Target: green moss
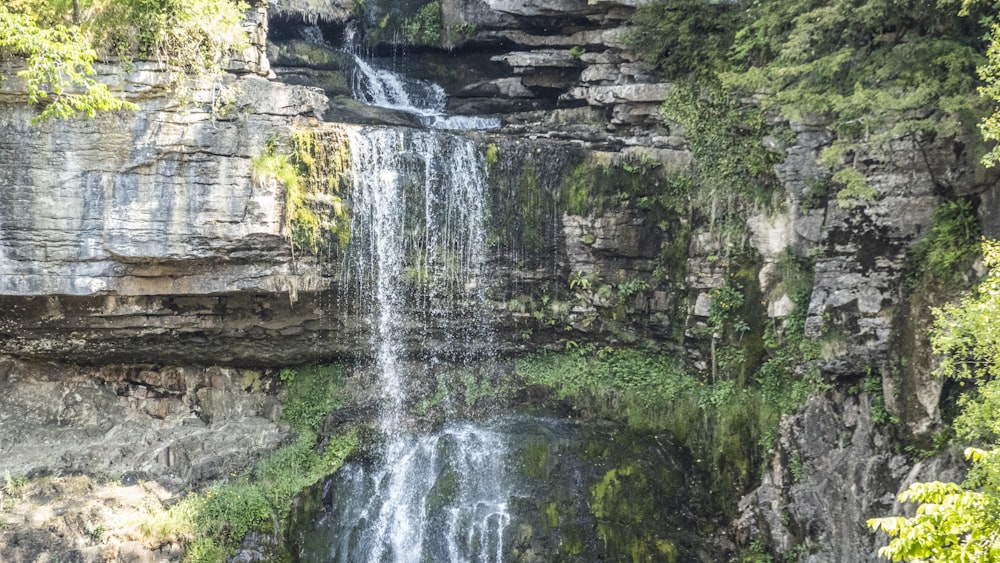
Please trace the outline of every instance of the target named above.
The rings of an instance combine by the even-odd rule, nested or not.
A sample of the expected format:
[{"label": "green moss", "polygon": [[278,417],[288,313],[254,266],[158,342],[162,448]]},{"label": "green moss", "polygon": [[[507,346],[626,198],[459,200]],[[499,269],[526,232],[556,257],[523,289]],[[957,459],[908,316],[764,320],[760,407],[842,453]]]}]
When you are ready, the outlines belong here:
[{"label": "green moss", "polygon": [[[598,535],[606,547],[606,553],[619,555],[626,554],[631,561],[676,561],[677,551],[670,541],[657,535],[655,523],[661,521],[661,511],[669,508],[656,501],[650,493],[653,480],[665,479],[670,483],[670,477],[657,471],[631,464],[623,464],[608,470],[600,481],[589,488],[588,504],[592,512],[598,519],[597,528]],[[661,487],[665,484],[658,480],[657,485]]]},{"label": "green moss", "polygon": [[560,532],[559,541],[560,539],[559,550],[560,555],[567,558],[576,558],[580,556],[583,551],[584,543],[584,536],[585,532],[578,527],[564,527]]},{"label": "green moss", "polygon": [[552,501],[547,505],[544,512],[545,516],[542,523],[549,529],[553,529],[559,526],[559,515],[556,502]]},{"label": "green moss", "polygon": [[425,501],[428,512],[433,512],[452,504],[458,495],[459,490],[458,475],[453,467],[448,466],[439,474]]},{"label": "green moss", "polygon": [[263,382],[261,378],[261,374],[259,371],[251,370],[240,370],[241,380],[241,388],[256,393],[261,391],[263,386]]},{"label": "green moss", "polygon": [[499,160],[497,144],[493,143],[489,143],[486,147],[485,152],[485,159],[487,166],[488,171],[492,172],[496,166]]},{"label": "green moss", "polygon": [[492,205],[494,220],[493,230],[497,239],[506,244],[513,244],[530,254],[545,249],[547,228],[555,220],[553,213],[557,206],[552,195],[544,187],[539,180],[538,166],[530,161],[517,170],[503,170],[508,177],[501,179],[510,185],[506,195],[498,190],[497,196]]},{"label": "green moss", "polygon": [[440,382],[432,395],[421,398],[414,407],[414,414],[421,417],[427,416],[434,408],[439,406],[448,395],[448,388],[444,383]]},{"label": "green moss", "polygon": [[519,472],[529,477],[536,478],[544,478],[548,476],[548,464],[549,448],[544,442],[538,441],[533,441],[528,443],[526,447],[519,452],[519,458],[517,466]]},{"label": "green moss", "polygon": [[345,248],[349,240],[350,218],[340,193],[347,180],[350,164],[349,146],[346,136],[335,130],[314,131],[294,131],[291,136],[291,151],[280,150],[277,138],[269,140],[261,154],[252,160],[252,170],[256,182],[274,180],[284,188],[283,230],[295,249],[315,254],[325,247]]},{"label": "green moss", "polygon": [[634,470],[632,466],[627,465],[608,470],[601,481],[592,486],[589,491],[588,503],[593,514],[599,518],[613,518],[628,510],[623,510],[622,503],[629,501],[623,497],[620,477],[631,476]]}]

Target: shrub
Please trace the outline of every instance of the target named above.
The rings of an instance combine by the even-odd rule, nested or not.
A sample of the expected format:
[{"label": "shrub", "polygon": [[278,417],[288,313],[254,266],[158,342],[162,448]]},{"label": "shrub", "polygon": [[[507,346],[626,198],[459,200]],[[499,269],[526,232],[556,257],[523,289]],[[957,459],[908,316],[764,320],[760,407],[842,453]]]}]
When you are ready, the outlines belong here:
[{"label": "shrub", "polygon": [[29,102],[43,107],[40,114],[34,118],[35,122],[51,118],[65,119],[81,114],[90,118],[99,111],[110,111],[122,109],[136,109],[135,105],[112,96],[105,85],[98,83],[90,76],[95,73],[92,65],[96,58],[96,53],[86,42],[75,25],[68,27],[60,24],[50,28],[40,27],[29,13],[14,13],[4,7],[0,7],[0,59],[11,57],[24,58],[26,69],[18,71],[17,76],[25,80]]},{"label": "shrub", "polygon": [[249,6],[245,3],[226,0],[95,0],[88,13],[84,25],[92,34],[96,47],[105,54],[154,60],[186,72],[196,73],[211,73],[219,70],[218,62],[225,57],[244,48],[248,39],[242,28],[243,14]]}]

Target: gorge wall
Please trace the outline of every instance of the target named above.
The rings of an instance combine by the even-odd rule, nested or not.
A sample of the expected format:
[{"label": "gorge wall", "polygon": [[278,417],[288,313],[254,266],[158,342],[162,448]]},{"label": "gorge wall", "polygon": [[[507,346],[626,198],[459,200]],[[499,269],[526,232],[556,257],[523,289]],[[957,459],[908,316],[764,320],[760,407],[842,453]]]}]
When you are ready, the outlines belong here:
[{"label": "gorge wall", "polygon": [[[720,290],[738,281],[754,315],[750,331],[758,336],[805,308],[804,335],[821,343],[821,353],[807,365],[827,387],[783,422],[761,485],[742,498],[735,529],[741,542],[761,541],[792,561],[875,561],[876,539],[863,522],[891,510],[896,493],[911,480],[956,475],[954,459],[917,461],[899,452],[897,439],[927,441],[940,427],[943,383],[908,365],[930,365],[921,315],[899,313],[931,298],[906,285],[908,251],[928,232],[941,201],[958,196],[972,201],[984,235],[1000,236],[997,183],[979,167],[969,139],[900,140],[856,158],[875,194],[861,206],[843,206],[826,185],[831,175],[818,156],[834,139],[821,123],[786,123],[787,137],[771,142],[779,186],[768,204],[737,204],[744,225],[728,230],[716,220],[716,205],[727,205],[726,194],[684,194],[677,207],[656,198],[699,169],[681,126],[662,121],[657,110],[673,87],[629,51],[623,39],[635,2],[445,0],[435,30],[409,27],[422,6],[418,3],[272,1],[269,26],[262,18],[249,22],[260,40],[220,83],[197,84],[183,101],[169,91],[169,75],[148,62],[130,72],[102,65],[100,79],[140,105],[140,112],[34,125],[16,79],[0,83],[0,351],[1,467],[15,473],[79,471],[117,475],[133,472],[183,485],[216,478],[288,437],[278,420],[276,367],[353,358],[373,328],[351,308],[335,244],[312,253],[295,248],[282,185],[253,171],[253,161],[272,146],[291,151],[297,134],[331,143],[315,150],[337,152],[341,132],[358,124],[410,126],[414,117],[351,100],[352,58],[338,47],[350,33],[360,33],[359,47],[405,73],[443,85],[451,114],[499,117],[499,129],[467,133],[489,164],[489,231],[494,279],[488,297],[497,319],[499,352],[509,355],[582,343],[641,344],[678,352],[706,374],[716,370],[718,347],[742,347],[707,331]],[[810,265],[806,300],[798,302],[787,269],[789,255]],[[898,423],[892,433],[872,419],[872,402],[881,400]],[[435,338],[433,324],[421,339],[406,343],[413,356]],[[61,396],[57,406],[41,396]]]}]

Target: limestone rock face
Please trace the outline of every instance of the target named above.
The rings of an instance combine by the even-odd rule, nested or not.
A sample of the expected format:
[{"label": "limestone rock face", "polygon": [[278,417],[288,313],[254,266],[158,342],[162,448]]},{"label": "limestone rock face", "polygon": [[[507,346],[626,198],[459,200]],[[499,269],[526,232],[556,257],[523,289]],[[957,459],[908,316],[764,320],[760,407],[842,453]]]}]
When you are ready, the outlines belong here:
[{"label": "limestone rock face", "polygon": [[[294,261],[282,231],[284,195],[276,184],[252,181],[251,164],[269,137],[298,123],[312,120],[325,109],[326,98],[314,89],[289,86],[249,74],[191,90],[189,104],[163,94],[171,79],[150,64],[141,64],[127,76],[107,66],[100,78],[141,105],[140,112],[31,125],[32,108],[16,102],[0,104],[0,126],[6,133],[0,140],[0,185],[0,296],[8,305],[0,321],[3,352],[70,359],[101,362],[99,350],[118,349],[111,357],[124,361],[162,360],[140,345],[144,338],[209,330],[226,314],[225,295],[261,295],[258,307],[285,309],[299,291],[311,291],[323,286],[316,262]],[[16,84],[3,82],[7,99],[16,98]],[[178,296],[203,296],[202,301],[173,301]],[[269,333],[277,337],[287,323],[278,322]],[[192,358],[178,349],[176,358]],[[241,330],[233,323],[225,331]]]},{"label": "limestone rock face", "polygon": [[0,449],[4,469],[15,475],[60,474],[73,471],[119,478],[129,473],[131,479],[155,480],[170,488],[219,479],[241,468],[261,452],[273,449],[290,434],[276,423],[281,411],[275,379],[259,372],[214,368],[161,368],[156,366],[112,367],[86,369],[63,365],[32,365],[7,359],[0,361],[0,425],[4,429]]},{"label": "limestone rock face", "polygon": [[[110,115],[91,119],[30,124],[33,111],[24,105],[0,105],[0,125],[7,133],[0,142],[0,182],[5,186],[0,203],[0,295],[47,295],[213,293],[239,288],[267,290],[290,273],[285,245],[280,236],[283,195],[272,186],[251,183],[251,158],[260,153],[268,135],[302,117],[314,115],[325,101],[314,92],[249,76],[224,85],[237,95],[230,108],[208,108],[210,92],[193,93],[205,105],[183,106],[166,98],[139,100],[145,110],[134,114]],[[141,69],[131,87],[165,78]],[[212,268],[192,266],[212,262]]]}]

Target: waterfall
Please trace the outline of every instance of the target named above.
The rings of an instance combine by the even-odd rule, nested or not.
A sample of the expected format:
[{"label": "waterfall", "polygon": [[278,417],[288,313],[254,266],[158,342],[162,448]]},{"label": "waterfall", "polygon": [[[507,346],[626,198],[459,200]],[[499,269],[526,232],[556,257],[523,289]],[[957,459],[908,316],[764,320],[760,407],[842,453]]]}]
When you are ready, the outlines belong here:
[{"label": "waterfall", "polygon": [[411,398],[404,361],[407,343],[431,327],[444,336],[438,342],[421,342],[422,353],[466,362],[490,354],[491,324],[486,303],[485,162],[471,141],[448,133],[384,128],[356,128],[349,131],[353,181],[351,241],[343,268],[361,311],[372,320],[372,355],[381,380],[382,408],[379,423],[386,445],[378,467],[348,466],[346,490],[337,496],[329,559],[348,562],[502,561],[503,530],[509,521],[503,475],[504,442],[500,434],[466,423],[453,423],[431,436],[416,437],[406,433],[406,406]]},{"label": "waterfall", "polygon": [[[408,334],[407,323],[416,320],[445,336],[442,342],[424,342],[424,347],[432,354],[459,356],[461,360],[488,351],[491,324],[486,313],[485,262],[486,179],[485,162],[471,141],[450,134],[390,128],[363,128],[348,131],[353,179],[351,244],[344,270],[360,299],[359,307],[375,323],[373,349],[382,373],[384,398],[388,414],[400,410],[405,393],[400,364]],[[399,426],[395,415],[383,417],[386,433]],[[449,326],[460,320],[464,323],[460,332]]]}]

